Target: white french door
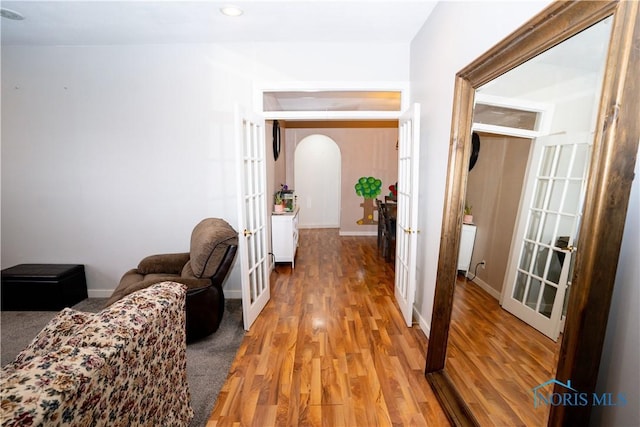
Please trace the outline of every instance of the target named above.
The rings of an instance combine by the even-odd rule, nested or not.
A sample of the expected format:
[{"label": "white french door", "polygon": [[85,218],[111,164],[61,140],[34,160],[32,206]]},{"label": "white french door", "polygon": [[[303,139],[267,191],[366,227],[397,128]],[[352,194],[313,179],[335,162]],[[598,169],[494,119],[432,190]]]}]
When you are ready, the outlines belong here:
[{"label": "white french door", "polygon": [[420,117],[420,104],[414,104],[408,111],[403,114],[399,121],[398,160],[397,211],[395,279],[395,297],[399,305],[407,326],[411,326],[416,286],[416,259],[418,208],[418,184]]},{"label": "white french door", "polygon": [[560,333],[564,315],[563,311],[569,290],[575,248],[583,206],[586,179],[591,151],[591,138],[586,134],[570,134],[565,133],[537,138],[534,142],[533,154],[530,160],[526,176],[524,193],[522,198],[509,261],[502,300],[502,307],[557,342]]},{"label": "white french door", "polygon": [[267,240],[267,206],[265,173],[265,130],[264,119],[256,115],[249,115],[237,106],[235,120],[237,156],[239,162],[238,167],[238,209],[240,234],[239,251],[241,264],[242,295],[244,328],[247,332],[270,298],[270,291]]}]

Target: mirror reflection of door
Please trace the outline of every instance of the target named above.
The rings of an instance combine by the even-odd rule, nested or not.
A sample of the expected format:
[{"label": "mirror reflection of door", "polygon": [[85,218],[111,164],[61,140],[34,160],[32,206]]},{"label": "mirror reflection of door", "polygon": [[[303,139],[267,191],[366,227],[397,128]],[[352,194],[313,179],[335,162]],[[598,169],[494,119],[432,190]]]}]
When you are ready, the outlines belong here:
[{"label": "mirror reflection of door", "polygon": [[570,268],[580,220],[591,147],[590,135],[586,133],[581,135],[562,133],[536,139],[520,209],[519,221],[515,232],[502,302],[504,308],[555,341],[560,333],[563,310],[570,278]]}]

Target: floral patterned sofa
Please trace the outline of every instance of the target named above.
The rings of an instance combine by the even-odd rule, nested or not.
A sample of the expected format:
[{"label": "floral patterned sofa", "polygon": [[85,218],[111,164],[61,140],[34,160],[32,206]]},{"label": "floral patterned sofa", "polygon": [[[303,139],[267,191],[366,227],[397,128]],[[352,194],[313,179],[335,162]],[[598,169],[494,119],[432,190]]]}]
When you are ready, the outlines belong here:
[{"label": "floral patterned sofa", "polygon": [[0,418],[3,426],[46,426],[63,425],[86,426],[187,426],[193,416],[186,374],[185,305],[185,286],[177,283],[163,282],[131,294],[98,313],[85,313],[66,308],[57,315],[11,363],[2,368]]}]

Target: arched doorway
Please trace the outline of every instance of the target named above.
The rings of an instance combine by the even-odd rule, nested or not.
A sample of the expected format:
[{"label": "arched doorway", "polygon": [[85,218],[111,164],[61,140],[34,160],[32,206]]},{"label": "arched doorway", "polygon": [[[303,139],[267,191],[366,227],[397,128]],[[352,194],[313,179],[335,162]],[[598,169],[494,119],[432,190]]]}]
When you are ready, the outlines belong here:
[{"label": "arched doorway", "polygon": [[341,152],[334,140],[324,135],[315,134],[306,137],[298,143],[295,149],[294,164],[294,174],[295,190],[301,210],[299,221],[299,228],[340,228],[341,176]]}]

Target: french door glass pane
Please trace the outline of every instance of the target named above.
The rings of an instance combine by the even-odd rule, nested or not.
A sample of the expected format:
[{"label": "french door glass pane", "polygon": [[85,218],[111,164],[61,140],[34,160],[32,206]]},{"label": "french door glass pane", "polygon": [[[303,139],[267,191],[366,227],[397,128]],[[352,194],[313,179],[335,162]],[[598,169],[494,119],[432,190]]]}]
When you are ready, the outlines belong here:
[{"label": "french door glass pane", "polygon": [[588,165],[589,158],[589,154],[591,149],[590,145],[586,144],[579,144],[576,148],[574,163],[569,177],[581,179],[586,176],[585,171]]},{"label": "french door glass pane", "polygon": [[564,202],[562,210],[563,213],[570,214],[574,215],[578,213],[581,207],[579,204],[582,186],[582,182],[577,180],[572,180],[567,182],[567,190],[565,195]]},{"label": "french door glass pane", "polygon": [[571,166],[571,162],[573,147],[573,145],[564,145],[560,147],[560,151],[557,166],[556,172],[555,176],[559,178],[569,177],[569,170]]},{"label": "french door glass pane", "polygon": [[525,238],[529,240],[535,240],[537,237],[537,233],[539,229],[542,213],[533,210],[530,214],[530,221],[527,232]]},{"label": "french door glass pane", "polygon": [[554,250],[553,253],[550,264],[546,279],[554,284],[558,284],[560,277],[562,265],[562,261],[565,254],[561,251]]},{"label": "french door glass pane", "polygon": [[528,276],[521,272],[518,272],[515,285],[514,287],[513,298],[521,303],[523,300],[524,294],[526,287],[527,277]]},{"label": "french door glass pane", "polygon": [[525,242],[523,246],[523,251],[521,255],[519,269],[528,272],[530,271],[532,258],[535,245],[530,242]]},{"label": "french door glass pane", "polygon": [[552,171],[553,159],[556,147],[554,146],[548,146],[550,147],[545,147],[544,151],[541,165],[539,173],[539,176],[550,176]]},{"label": "french door glass pane", "polygon": [[261,279],[259,267],[258,265],[255,265],[253,270],[251,274],[252,278],[252,291],[253,295],[252,300],[254,302],[258,300],[260,296],[260,279]]},{"label": "french door glass pane", "polygon": [[547,214],[544,223],[543,227],[543,231],[539,241],[549,244],[553,243],[554,234],[557,218],[558,216],[554,214]]},{"label": "french door glass pane", "polygon": [[550,319],[556,293],[558,289],[551,285],[545,284],[540,307],[539,312],[540,313]]},{"label": "french door glass pane", "polygon": [[569,236],[574,234],[574,229],[575,217],[562,215],[561,214],[558,227],[557,236]]},{"label": "french door glass pane", "polygon": [[549,200],[548,210],[555,212],[561,211],[560,210],[563,199],[564,184],[564,180],[554,180],[552,183],[551,193],[550,202]]},{"label": "french door glass pane", "polygon": [[534,195],[532,209],[544,209],[545,196],[546,196],[549,183],[549,179],[538,179],[537,182],[536,190]]},{"label": "french door glass pane", "polygon": [[531,279],[527,295],[525,304],[536,311],[538,298],[541,288],[541,284],[540,280],[533,278]]},{"label": "french door glass pane", "polygon": [[532,273],[540,277],[544,278],[545,266],[546,268],[548,253],[549,255],[549,249],[545,247],[540,247],[537,254],[534,270],[533,269]]}]

